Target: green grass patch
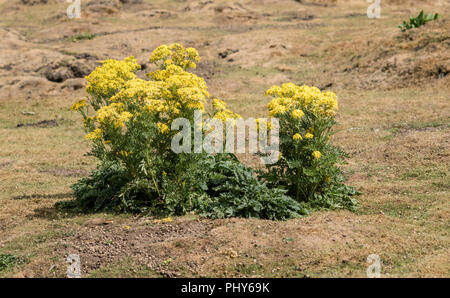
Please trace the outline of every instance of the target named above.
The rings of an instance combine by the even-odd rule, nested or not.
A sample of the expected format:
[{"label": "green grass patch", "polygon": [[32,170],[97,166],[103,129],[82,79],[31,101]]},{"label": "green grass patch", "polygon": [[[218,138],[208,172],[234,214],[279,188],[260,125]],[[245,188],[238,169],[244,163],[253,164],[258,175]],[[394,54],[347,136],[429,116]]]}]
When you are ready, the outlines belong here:
[{"label": "green grass patch", "polygon": [[260,273],[263,268],[263,266],[259,264],[247,264],[241,263],[235,265],[235,270],[240,273],[249,276],[254,275]]},{"label": "green grass patch", "polygon": [[68,36],[67,40],[73,42],[77,42],[83,40],[91,40],[95,38],[96,36],[97,35],[87,32],[83,32],[83,33],[69,37]]},{"label": "green grass patch", "polygon": [[445,178],[447,175],[447,173],[441,169],[431,168],[411,168],[405,173],[401,176],[402,180],[409,180],[412,178],[418,180],[439,179]]},{"label": "green grass patch", "polygon": [[18,257],[11,254],[0,254],[0,272],[1,272],[17,265],[21,263],[23,263],[23,259]]},{"label": "green grass patch", "polygon": [[91,272],[85,277],[94,278],[118,278],[122,277],[147,278],[157,278],[162,276],[152,269],[145,265],[137,265],[131,258],[127,257],[122,260],[116,262],[108,266],[103,267],[97,270]]},{"label": "green grass patch", "polygon": [[398,27],[402,32],[415,28],[417,28],[427,23],[428,22],[436,20],[440,18],[440,15],[436,13],[435,14],[433,13],[425,14],[423,10],[421,10],[421,11],[417,17],[415,17],[411,16],[409,20],[404,22],[400,25]]}]

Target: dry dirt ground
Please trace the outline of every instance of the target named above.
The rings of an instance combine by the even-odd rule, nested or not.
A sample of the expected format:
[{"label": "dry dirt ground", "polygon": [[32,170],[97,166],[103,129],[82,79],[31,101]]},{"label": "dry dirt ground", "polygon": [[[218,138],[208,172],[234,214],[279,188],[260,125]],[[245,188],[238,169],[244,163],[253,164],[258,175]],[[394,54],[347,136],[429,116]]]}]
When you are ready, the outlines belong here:
[{"label": "dry dirt ground", "polygon": [[[384,277],[450,277],[449,209],[450,120],[450,2],[443,0],[383,0],[381,19],[369,19],[366,15],[367,3],[363,0],[245,0],[223,1],[197,0],[82,0],[81,19],[69,19],[65,13],[68,4],[62,0],[0,0],[0,255],[0,277],[64,277],[69,253],[81,255],[83,276],[98,277],[231,277],[244,276],[269,277],[365,277],[368,254],[379,254]],[[263,117],[268,99],[263,94],[271,85],[289,81],[335,91],[340,97],[339,123],[333,141],[351,155],[343,169],[349,183],[361,191],[359,212],[324,211],[299,219],[282,222],[247,219],[208,220],[191,215],[164,222],[151,218],[109,214],[76,215],[61,213],[53,207],[56,201],[73,199],[69,186],[95,168],[95,160],[85,156],[89,145],[83,138],[80,116],[68,110],[71,104],[85,95],[83,78],[105,58],[123,58],[133,54],[146,69],[139,75],[149,71],[148,56],[156,46],[174,42],[197,48],[203,60],[196,71],[206,79],[212,94],[229,102],[233,109],[244,116]],[[403,34],[396,26],[421,10],[440,13],[444,18]]]}]

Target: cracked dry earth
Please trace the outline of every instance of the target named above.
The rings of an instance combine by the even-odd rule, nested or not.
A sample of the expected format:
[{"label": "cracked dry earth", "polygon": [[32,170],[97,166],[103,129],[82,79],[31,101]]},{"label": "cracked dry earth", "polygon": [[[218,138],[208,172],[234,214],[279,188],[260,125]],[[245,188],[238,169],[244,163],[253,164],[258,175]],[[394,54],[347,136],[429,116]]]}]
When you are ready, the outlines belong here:
[{"label": "cracked dry earth", "polygon": [[[66,13],[68,4],[62,0],[0,0],[0,241],[0,256],[14,255],[17,261],[0,271],[0,277],[65,277],[67,268],[66,256],[80,254],[83,277],[240,277],[365,277],[368,254],[378,254],[382,262],[382,277],[448,277],[450,272],[449,208],[450,122],[450,27],[450,2],[442,0],[382,0],[382,19],[374,20],[366,18],[367,2],[360,0],[118,0],[82,0],[81,19],[68,19]],[[67,214],[54,209],[55,202],[74,199],[69,186],[95,168],[95,160],[83,155],[89,150],[79,117],[68,110],[72,103],[86,95],[84,78],[106,58],[122,59],[133,54],[144,69],[137,74],[142,78],[154,68],[148,61],[151,51],[159,45],[175,42],[197,48],[202,59],[195,72],[206,79],[211,95],[226,100],[232,109],[245,117],[265,117],[267,100],[263,93],[272,85],[287,82],[312,85],[336,92],[339,97],[338,125],[332,141],[350,154],[343,168],[348,183],[361,191],[359,212],[321,211],[299,219],[282,222],[247,219],[208,220],[190,214],[164,223],[160,219],[114,214]],[[442,19],[402,34],[396,26],[421,10],[442,14]],[[257,168],[257,158],[243,154],[242,161]]]}]

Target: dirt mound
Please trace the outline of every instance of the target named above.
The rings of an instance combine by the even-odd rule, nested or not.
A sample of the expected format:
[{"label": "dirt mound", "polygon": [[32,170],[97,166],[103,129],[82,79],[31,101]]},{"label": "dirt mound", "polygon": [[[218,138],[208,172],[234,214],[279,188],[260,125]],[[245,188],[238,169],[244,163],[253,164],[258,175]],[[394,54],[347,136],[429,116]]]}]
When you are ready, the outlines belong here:
[{"label": "dirt mound", "polygon": [[54,94],[54,91],[57,86],[53,83],[44,78],[37,76],[33,76],[27,75],[29,76],[2,77],[0,77],[0,100],[15,98],[32,98],[41,97]]},{"label": "dirt mound", "polygon": [[20,0],[21,4],[30,6],[42,4],[47,4],[53,1],[45,0]]},{"label": "dirt mound", "polygon": [[[413,6],[417,5],[418,0],[383,0],[382,3],[387,5],[393,5],[409,7],[409,6]],[[441,3],[443,3],[447,0],[422,0],[420,1],[422,5],[427,4],[441,5]]]},{"label": "dirt mound", "polygon": [[301,4],[307,5],[322,6],[326,7],[328,6],[332,6],[336,5],[337,0],[293,0]]},{"label": "dirt mound", "polygon": [[[331,49],[326,50],[330,53],[334,53],[341,61],[335,63],[344,66],[336,71],[352,76],[351,82],[343,83],[350,86],[355,85],[360,88],[375,88],[388,89],[405,87],[428,83],[434,80],[444,79],[449,81],[450,65],[450,21],[441,21],[428,24],[419,28],[396,34],[391,38],[374,41],[360,41],[346,42],[335,46]],[[343,63],[342,58],[348,59]]]},{"label": "dirt mound", "polygon": [[[0,37],[2,40],[0,47],[0,93],[4,96],[8,97],[13,96],[26,97],[44,95],[51,92],[57,88],[69,90],[78,90],[84,87],[83,78],[91,72],[98,64],[97,57],[85,54],[75,55],[68,55],[55,50],[35,48],[35,44],[27,42],[21,35],[16,32],[3,29],[0,29]],[[54,83],[64,83],[61,85]]]},{"label": "dirt mound", "polygon": [[16,49],[27,45],[26,39],[18,32],[15,30],[7,28],[0,28],[0,40],[2,41],[0,44],[0,50],[1,48],[3,54],[3,50],[14,49]]},{"label": "dirt mound", "polygon": [[78,59],[72,58],[70,61],[62,60],[55,62],[53,62],[41,69],[40,72],[42,74],[50,81],[55,82],[63,82],[69,79],[78,78],[83,78],[88,75],[93,71],[97,65],[95,61],[84,59]]},{"label": "dirt mound", "polygon": [[150,10],[146,10],[137,12],[136,15],[136,16],[141,17],[150,17],[163,18],[167,18],[176,15],[171,12],[166,10],[156,9],[152,9]]},{"label": "dirt mound", "polygon": [[38,122],[30,123],[21,123],[17,124],[16,128],[27,127],[38,127],[42,128],[58,126],[58,122],[56,119],[52,119],[50,120],[43,120]]},{"label": "dirt mound", "polygon": [[215,17],[214,21],[217,23],[225,23],[235,21],[243,22],[251,20],[255,20],[259,18],[259,14],[254,11],[240,2],[203,0],[201,1],[190,1],[187,6],[184,7],[184,12],[192,12],[198,14],[204,14],[211,15]]},{"label": "dirt mound", "polygon": [[222,13],[237,12],[246,12],[250,11],[249,9],[239,2],[235,2],[231,3],[228,1],[222,1],[202,0],[200,1],[190,1],[184,9],[185,11],[204,12]]},{"label": "dirt mound", "polygon": [[81,10],[83,15],[87,17],[105,16],[112,15],[116,15],[121,13],[125,11],[136,11],[138,12],[147,9],[153,5],[142,0],[87,0],[82,2]]},{"label": "dirt mound", "polygon": [[288,11],[290,12],[285,12],[281,18],[278,19],[281,21],[294,21],[298,20],[305,21],[311,20],[315,18],[315,16],[308,11]]},{"label": "dirt mound", "polygon": [[94,1],[90,1],[83,5],[81,5],[85,7],[82,7],[82,11],[89,15],[93,14],[97,14],[106,15],[118,13],[122,7],[122,1],[116,0],[96,0]]},{"label": "dirt mound", "polygon": [[8,58],[11,53],[5,50],[0,55],[0,74],[6,74],[10,76],[20,76],[25,73],[31,75],[44,77],[53,82],[62,82],[72,78],[82,78],[90,73],[97,65],[97,61],[89,58],[78,58],[73,56],[69,56],[53,50],[35,49],[31,49],[20,52],[13,51],[17,59],[12,60]]},{"label": "dirt mound", "polygon": [[[218,49],[217,56],[216,56],[220,61],[235,65],[238,65],[247,68],[258,66],[266,67],[276,65],[279,59],[289,55],[292,48],[292,44],[285,41],[281,35],[276,37],[257,35],[253,34],[251,33],[243,33],[239,35],[226,37],[219,41],[213,42],[212,45]],[[246,39],[247,43],[243,44],[239,41]]]},{"label": "dirt mound", "polygon": [[143,0],[121,0],[119,1],[123,4],[139,4],[143,3]]}]

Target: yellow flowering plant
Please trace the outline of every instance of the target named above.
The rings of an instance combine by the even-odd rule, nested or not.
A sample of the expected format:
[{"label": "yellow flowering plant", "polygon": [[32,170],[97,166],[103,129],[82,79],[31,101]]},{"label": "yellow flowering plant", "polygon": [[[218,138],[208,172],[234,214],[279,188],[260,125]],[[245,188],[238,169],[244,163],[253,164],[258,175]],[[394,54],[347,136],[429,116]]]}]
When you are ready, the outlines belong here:
[{"label": "yellow flowering plant", "polygon": [[[140,68],[133,56],[121,61],[109,59],[87,76],[87,98],[75,103],[72,108],[82,115],[87,133],[85,137],[93,143],[91,154],[99,158],[99,167],[88,177],[82,179],[72,186],[76,198],[73,207],[86,211],[96,211],[108,209],[166,215],[179,215],[195,210],[205,216],[214,217],[227,217],[236,216],[284,219],[298,216],[304,212],[301,206],[281,190],[271,189],[257,179],[252,170],[239,162],[233,154],[218,154],[214,156],[206,154],[203,147],[202,151],[194,154],[172,151],[171,142],[178,132],[171,129],[176,119],[182,118],[190,120],[192,132],[197,128],[194,123],[195,111],[207,112],[204,116],[224,121],[241,117],[229,109],[224,101],[210,98],[205,81],[187,70],[195,68],[200,56],[195,49],[175,44],[159,46],[151,55],[150,60],[157,68],[147,75],[148,80],[137,78],[136,73]],[[202,138],[208,134],[208,125],[204,126],[202,120]]]},{"label": "yellow flowering plant", "polygon": [[[147,74],[148,80],[138,78],[136,73],[141,67],[133,56],[122,60],[107,59],[86,78],[87,86],[87,98],[75,103],[72,108],[82,115],[87,133],[85,138],[93,142],[92,154],[100,160],[102,169],[111,164],[125,170],[128,184],[121,188],[120,195],[116,195],[114,199],[121,200],[128,209],[139,208],[136,198],[140,197],[153,202],[141,202],[144,206],[155,207],[157,204],[159,209],[170,209],[173,213],[181,204],[171,204],[165,188],[174,185],[183,185],[174,181],[181,179],[183,169],[202,157],[202,155],[176,154],[171,149],[171,140],[176,132],[171,130],[172,122],[178,118],[193,119],[195,110],[205,111],[205,107],[210,100],[205,81],[187,70],[195,68],[199,58],[198,52],[193,48],[185,48],[179,44],[163,45],[154,50],[150,57],[150,62],[156,66],[156,70]],[[236,117],[231,111],[223,109],[221,117]],[[131,201],[135,206],[129,206]]]},{"label": "yellow flowering plant", "polygon": [[274,98],[267,105],[269,116],[278,118],[280,125],[280,159],[274,164],[267,165],[267,171],[260,173],[262,178],[268,181],[272,187],[280,187],[288,190],[288,194],[297,201],[314,208],[346,208],[351,209],[356,206],[356,201],[351,196],[356,193],[354,189],[343,184],[343,177],[341,171],[337,165],[344,160],[345,153],[330,143],[333,126],[336,122],[334,117],[338,108],[338,100],[336,94],[332,92],[323,92],[317,88],[304,85],[298,86],[292,83],[286,83],[279,86],[272,86],[265,94]]},{"label": "yellow flowering plant", "polygon": [[[151,53],[150,62],[154,64],[154,70],[143,79],[136,75],[141,67],[133,56],[120,60],[107,59],[87,77],[87,97],[73,104],[72,109],[79,112],[83,118],[86,132],[85,138],[92,143],[91,154],[99,159],[98,168],[88,177],[82,179],[72,186],[76,198],[74,207],[87,211],[97,211],[107,209],[117,209],[121,211],[146,212],[167,216],[185,214],[191,211],[213,218],[239,216],[272,219],[285,219],[299,216],[306,213],[305,202],[312,206],[349,208],[353,206],[349,200],[350,189],[340,184],[340,171],[336,165],[343,153],[328,143],[337,107],[337,96],[331,92],[322,92],[315,87],[299,86],[290,83],[270,88],[266,93],[274,97],[268,106],[269,116],[278,118],[280,125],[280,159],[262,176],[268,183],[258,178],[252,169],[244,165],[232,153],[208,154],[204,146],[194,154],[186,152],[174,152],[171,145],[179,131],[174,129],[180,118],[188,119],[194,138],[199,129],[202,139],[210,133],[211,122],[200,119],[201,130],[195,121],[196,111],[202,111],[206,117],[220,120],[225,123],[242,117],[229,109],[223,100],[210,98],[206,83],[201,77],[189,72],[200,59],[197,51],[193,48],[185,48],[179,44],[161,45]],[[269,122],[265,128],[272,129]],[[261,118],[256,125],[260,126]]]}]

